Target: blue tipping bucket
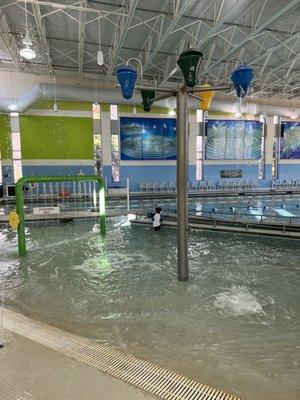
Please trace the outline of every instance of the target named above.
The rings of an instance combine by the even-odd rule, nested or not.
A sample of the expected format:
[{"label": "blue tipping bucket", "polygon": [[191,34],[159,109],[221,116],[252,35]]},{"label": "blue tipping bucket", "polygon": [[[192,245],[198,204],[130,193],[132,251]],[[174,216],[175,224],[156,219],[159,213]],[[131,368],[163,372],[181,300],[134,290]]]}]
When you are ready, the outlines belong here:
[{"label": "blue tipping bucket", "polygon": [[254,76],[252,68],[246,65],[240,65],[232,72],[231,79],[233,83],[238,97],[245,97],[250,87],[251,82]]},{"label": "blue tipping bucket", "polygon": [[125,99],[129,99],[132,97],[135,83],[137,78],[137,70],[128,64],[117,69],[117,78],[120,85],[121,86],[122,94]]}]

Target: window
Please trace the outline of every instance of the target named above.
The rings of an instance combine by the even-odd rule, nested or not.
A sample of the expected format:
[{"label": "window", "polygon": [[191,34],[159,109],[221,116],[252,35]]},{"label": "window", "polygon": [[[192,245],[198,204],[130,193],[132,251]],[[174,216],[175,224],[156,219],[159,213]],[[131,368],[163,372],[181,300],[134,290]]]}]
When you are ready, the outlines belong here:
[{"label": "window", "polygon": [[119,134],[112,134],[111,137],[111,148],[112,168],[112,177],[114,182],[119,182],[120,180],[120,151],[119,138]]},{"label": "window", "polygon": [[21,160],[13,160],[14,179],[15,184],[22,176],[22,164]]},{"label": "window", "polygon": [[96,174],[102,176],[102,139],[101,134],[94,134],[94,160],[95,170]]},{"label": "window", "polygon": [[112,120],[116,120],[117,122],[118,118],[118,106],[116,105],[110,105],[110,119]]},{"label": "window", "polygon": [[197,136],[196,141],[196,180],[198,181],[203,179],[203,136]]},{"label": "window", "polygon": [[21,157],[22,159],[21,150],[21,145],[19,127],[19,116],[17,115],[10,115],[11,135],[11,143],[12,153],[13,169],[14,183],[16,183],[22,176],[22,164]]}]

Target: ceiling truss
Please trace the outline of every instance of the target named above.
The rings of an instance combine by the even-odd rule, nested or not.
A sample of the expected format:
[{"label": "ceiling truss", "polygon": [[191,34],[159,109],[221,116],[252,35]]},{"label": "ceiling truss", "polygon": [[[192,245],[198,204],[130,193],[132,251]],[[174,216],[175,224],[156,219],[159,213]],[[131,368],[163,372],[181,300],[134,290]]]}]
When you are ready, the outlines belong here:
[{"label": "ceiling truss", "polygon": [[[149,80],[154,76],[161,86],[165,86],[182,81],[182,77],[176,63],[179,54],[190,46],[201,51],[204,55],[198,78],[207,78],[215,85],[229,82],[232,69],[237,65],[240,59],[253,67],[256,78],[254,85],[254,94],[272,94],[273,86],[294,98],[299,96],[300,44],[300,16],[293,19],[293,23],[288,23],[290,14],[300,15],[300,0],[290,0],[272,14],[268,13],[271,6],[277,3],[273,0],[232,0],[233,6],[229,8],[227,0],[161,0],[160,10],[151,11],[151,2],[147,3],[143,0],[121,0],[116,4],[86,0],[66,1],[26,0],[31,6],[27,7],[28,17],[34,24],[36,37],[41,47],[42,57],[38,64],[46,67],[49,74],[59,73],[60,69],[73,75],[76,71],[79,81],[89,74],[97,74],[99,67],[96,63],[97,49],[98,45],[97,36],[91,41],[90,32],[95,32],[99,19],[103,30],[111,32],[108,40],[101,44],[104,52],[106,66],[101,69],[102,78],[107,82],[114,81],[115,69],[130,57],[138,58],[143,63],[144,79]],[[4,0],[0,10],[1,37],[16,68],[20,71],[24,70],[24,63],[19,55],[20,39],[24,34],[24,25],[9,24],[11,14],[17,8],[24,10],[24,0]],[[65,24],[72,24],[78,28],[78,39],[74,38],[55,37],[49,33],[48,18],[62,19]],[[130,43],[136,31],[141,36],[141,40],[137,46]],[[286,29],[276,23],[283,19],[287,20]],[[65,49],[64,43],[69,44]]]}]

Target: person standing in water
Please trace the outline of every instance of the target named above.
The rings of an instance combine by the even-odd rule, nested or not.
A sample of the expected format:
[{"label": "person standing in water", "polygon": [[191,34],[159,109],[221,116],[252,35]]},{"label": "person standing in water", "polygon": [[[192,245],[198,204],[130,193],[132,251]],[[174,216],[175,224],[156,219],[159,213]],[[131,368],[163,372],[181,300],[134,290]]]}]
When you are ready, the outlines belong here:
[{"label": "person standing in water", "polygon": [[155,231],[158,231],[161,227],[162,218],[161,213],[162,209],[160,207],[156,207],[155,209],[155,213],[153,217],[153,227]]}]

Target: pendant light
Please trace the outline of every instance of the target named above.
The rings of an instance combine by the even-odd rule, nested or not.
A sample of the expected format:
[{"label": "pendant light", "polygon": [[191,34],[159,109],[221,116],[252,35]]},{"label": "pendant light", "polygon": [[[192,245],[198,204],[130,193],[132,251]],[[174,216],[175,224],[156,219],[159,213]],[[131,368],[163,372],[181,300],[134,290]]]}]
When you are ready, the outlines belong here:
[{"label": "pendant light", "polygon": [[28,35],[28,30],[27,11],[27,4],[25,0],[25,22],[26,32],[25,37],[22,42],[25,47],[20,50],[20,56],[26,59],[27,60],[31,60],[35,58],[36,58],[36,52],[29,46],[32,46],[32,43]]},{"label": "pendant light", "polygon": [[99,49],[97,53],[97,64],[101,66],[104,64],[104,58],[103,53],[101,49],[101,38],[100,15],[98,20],[98,24],[99,44]]},{"label": "pendant light", "polygon": [[53,110],[55,113],[58,112],[57,98],[56,87],[56,78],[54,75],[53,79],[53,83],[54,95],[54,99]]}]

